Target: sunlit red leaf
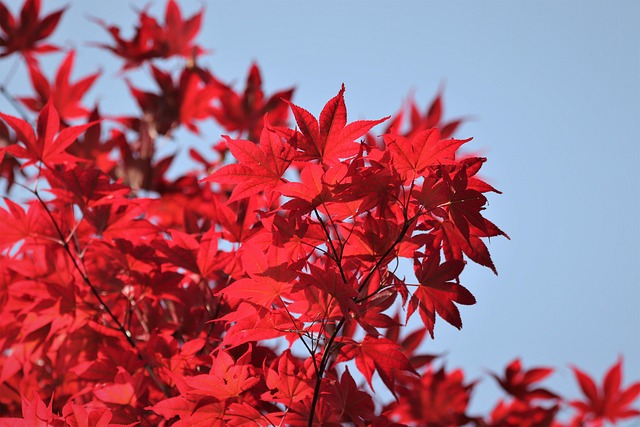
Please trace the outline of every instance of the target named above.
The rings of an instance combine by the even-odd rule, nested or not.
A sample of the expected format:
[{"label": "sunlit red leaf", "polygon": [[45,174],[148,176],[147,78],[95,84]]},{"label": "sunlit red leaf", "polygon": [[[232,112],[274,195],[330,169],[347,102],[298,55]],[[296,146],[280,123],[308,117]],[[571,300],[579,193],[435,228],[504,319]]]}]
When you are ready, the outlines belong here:
[{"label": "sunlit red leaf", "polygon": [[74,83],[70,83],[71,72],[75,59],[75,51],[71,50],[67,55],[56,72],[55,79],[51,82],[43,75],[37,62],[33,61],[28,61],[28,66],[32,84],[36,93],[35,97],[25,97],[19,98],[21,102],[34,112],[40,111],[47,103],[52,102],[61,118],[65,121],[78,118],[86,118],[90,111],[82,105],[81,102],[84,96],[94,83],[99,76],[99,72],[85,77]]},{"label": "sunlit red leaf", "polygon": [[296,158],[300,160],[308,160],[317,159],[329,164],[337,163],[339,159],[350,157],[358,153],[360,146],[355,141],[365,135],[372,128],[388,118],[370,121],[361,120],[347,124],[347,113],[344,98],[344,84],[338,94],[325,104],[318,121],[307,110],[290,103],[291,108],[299,128],[301,136],[297,147],[301,152]]},{"label": "sunlit red leaf", "polygon": [[254,195],[265,190],[272,190],[285,181],[283,175],[292,160],[291,147],[281,141],[280,137],[269,127],[265,127],[262,132],[259,147],[247,140],[235,140],[225,137],[230,150],[239,163],[224,166],[202,181],[207,182],[212,181],[227,184],[235,184],[233,192],[227,203]]},{"label": "sunlit red leaf", "polygon": [[87,129],[95,124],[96,122],[65,128],[58,133],[59,125],[59,115],[50,101],[40,112],[37,123],[37,137],[29,124],[21,119],[1,113],[0,117],[16,132],[20,141],[26,146],[12,145],[4,149],[16,157],[28,159],[24,166],[40,161],[46,164],[53,165],[68,162],[74,162],[80,160],[64,151]]},{"label": "sunlit red leaf", "polygon": [[344,360],[350,360],[355,358],[355,363],[359,370],[365,377],[369,385],[373,388],[372,381],[374,372],[378,373],[382,381],[392,394],[397,397],[395,385],[395,377],[398,372],[416,373],[406,357],[402,352],[398,344],[382,337],[374,338],[367,335],[361,343],[348,342],[343,349],[343,356]]}]

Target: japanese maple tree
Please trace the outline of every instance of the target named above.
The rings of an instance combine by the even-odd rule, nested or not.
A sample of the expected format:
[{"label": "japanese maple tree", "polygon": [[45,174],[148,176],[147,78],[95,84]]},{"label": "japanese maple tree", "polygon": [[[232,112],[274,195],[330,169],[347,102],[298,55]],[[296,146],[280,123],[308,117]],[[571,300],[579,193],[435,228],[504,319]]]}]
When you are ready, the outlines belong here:
[{"label": "japanese maple tree", "polygon": [[[65,10],[41,17],[39,0],[27,0],[19,12],[0,1],[0,57],[21,58],[32,82],[33,93],[18,97],[9,86],[1,88],[14,110],[0,112],[0,174],[9,192],[0,209],[0,426],[223,426],[596,426],[640,416],[632,406],[640,393],[640,383],[623,386],[621,359],[611,368],[600,385],[578,368],[572,367],[584,396],[570,401],[540,383],[554,371],[547,367],[525,368],[518,358],[501,374],[492,374],[506,394],[487,415],[468,410],[475,382],[465,379],[463,371],[446,369],[438,356],[423,353],[421,343],[434,338],[437,321],[462,328],[459,305],[474,305],[473,284],[461,283],[461,274],[470,261],[498,273],[486,244],[488,238],[509,237],[486,217],[487,193],[498,192],[479,175],[486,158],[459,152],[472,139],[452,137],[461,120],[444,120],[442,93],[422,112],[415,102],[387,117],[353,121],[348,115],[343,84],[317,114],[293,101],[293,88],[265,95],[259,65],[251,64],[243,90],[220,78],[198,60],[208,51],[196,42],[204,11],[185,17],[176,1],[168,0],[163,19],[141,10],[134,31],[97,20],[113,41],[93,45],[111,52],[123,62],[121,75],[140,111],[136,114],[106,115],[86,104],[86,93],[101,76],[97,73],[69,80],[77,52],[48,43]],[[181,127],[202,138],[189,152],[193,166],[181,165],[177,178],[167,174],[176,156],[159,156],[159,144],[176,138]],[[211,120],[227,133],[213,147],[206,143],[199,125]],[[59,67],[50,74],[40,65],[39,56],[58,49],[66,50]],[[148,70],[157,89],[140,89],[127,74],[139,69]],[[401,261],[414,267],[412,272],[397,269]]]}]

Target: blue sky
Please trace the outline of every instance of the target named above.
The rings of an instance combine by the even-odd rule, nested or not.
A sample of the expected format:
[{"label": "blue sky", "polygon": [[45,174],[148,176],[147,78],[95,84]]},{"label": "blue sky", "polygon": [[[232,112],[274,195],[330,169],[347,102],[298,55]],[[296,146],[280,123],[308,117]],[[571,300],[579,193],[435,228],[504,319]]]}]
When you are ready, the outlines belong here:
[{"label": "blue sky", "polygon": [[[430,352],[446,352],[448,367],[463,367],[472,380],[487,370],[499,370],[518,355],[526,366],[549,365],[560,368],[547,384],[564,394],[575,397],[578,392],[568,365],[573,363],[599,378],[622,355],[627,381],[640,379],[640,142],[640,3],[635,1],[502,1],[396,2],[386,1],[258,2],[230,1],[206,2],[206,20],[198,42],[215,52],[202,61],[223,79],[242,85],[251,60],[259,63],[268,92],[296,85],[294,101],[316,115],[344,82],[350,119],[374,119],[393,114],[411,91],[425,108],[440,86],[445,86],[445,117],[471,116],[456,136],[475,138],[468,147],[490,158],[483,169],[485,178],[505,194],[491,197],[486,215],[513,238],[492,240],[489,246],[500,275],[496,278],[488,269],[470,268],[461,279],[478,299],[478,305],[462,308],[464,327],[462,332],[438,321],[435,340],[426,346]],[[135,111],[122,83],[114,79],[120,63],[101,51],[85,46],[88,41],[107,41],[105,32],[85,19],[89,15],[126,26],[135,20],[130,1],[43,1],[46,11],[71,3],[53,40],[74,45],[79,49],[75,77],[84,76],[102,66],[105,76],[91,92],[108,112]],[[497,393],[488,377],[477,389],[474,408],[485,408]],[[17,95],[31,94],[23,69],[11,81],[10,89]],[[202,2],[180,1],[187,15],[199,9]],[[156,16],[163,14],[165,1],[154,1],[150,10]],[[221,131],[212,127],[205,136],[206,143],[215,142]],[[12,61],[1,60],[0,75],[7,73]],[[4,99],[0,99],[0,110],[15,115]],[[48,59],[55,67],[62,55],[50,55]]]}]

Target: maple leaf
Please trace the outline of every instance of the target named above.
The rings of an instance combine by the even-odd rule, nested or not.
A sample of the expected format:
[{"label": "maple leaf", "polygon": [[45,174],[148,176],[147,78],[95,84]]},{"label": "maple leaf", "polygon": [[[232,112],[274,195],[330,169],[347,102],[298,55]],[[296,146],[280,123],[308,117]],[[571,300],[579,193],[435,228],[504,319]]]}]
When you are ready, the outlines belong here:
[{"label": "maple leaf", "polygon": [[400,400],[391,404],[388,411],[408,425],[434,426],[461,426],[466,425],[472,420],[466,413],[474,383],[464,384],[464,376],[462,370],[455,370],[447,373],[443,367],[435,371],[430,367],[418,378],[413,377],[403,378],[403,384],[399,388]]},{"label": "maple leaf", "polygon": [[199,272],[204,277],[208,277],[216,270],[222,268],[221,261],[217,256],[219,252],[218,247],[219,235],[215,232],[215,228],[210,228],[202,237],[199,242],[197,252],[196,260]]},{"label": "maple leaf", "polygon": [[212,201],[215,209],[215,216],[216,222],[222,227],[221,237],[226,240],[232,242],[243,242],[247,240],[256,233],[256,228],[257,216],[255,212],[259,207],[259,201],[257,198],[249,197],[234,202],[220,203],[215,197]]},{"label": "maple leaf", "polygon": [[349,240],[344,249],[343,256],[348,257],[357,257],[362,260],[369,261],[374,261],[379,263],[385,265],[397,256],[412,258],[414,251],[418,247],[414,244],[401,242],[404,236],[410,235],[413,228],[413,223],[409,224],[403,224],[399,223],[393,218],[377,218],[373,215],[367,213],[360,227],[352,232]]},{"label": "maple leaf", "polygon": [[0,419],[0,427],[29,427],[33,426],[42,427],[62,427],[64,424],[64,420],[54,414],[52,406],[53,402],[52,399],[47,406],[43,401],[37,392],[31,400],[21,393],[22,405],[22,418],[4,418]]},{"label": "maple leaf", "polygon": [[397,372],[406,372],[412,374],[417,374],[398,344],[383,337],[374,337],[367,335],[362,342],[357,343],[351,340],[341,340],[344,345],[338,360],[343,361],[354,359],[358,369],[365,377],[370,387],[373,389],[372,380],[374,371],[377,371],[382,381],[389,390],[396,398],[398,397],[395,387],[395,379]]},{"label": "maple leaf", "polygon": [[325,171],[321,165],[312,163],[308,163],[302,169],[300,173],[300,182],[288,182],[279,186],[278,190],[282,195],[293,198],[282,206],[283,209],[295,210],[299,215],[310,212],[315,208],[331,200],[332,193],[330,188],[325,182]]},{"label": "maple leaf", "polygon": [[178,415],[181,419],[189,417],[194,411],[196,407],[196,402],[193,401],[182,395],[174,397],[163,399],[151,407],[146,408],[159,414],[168,420]]},{"label": "maple leaf", "polygon": [[209,118],[209,110],[211,101],[218,96],[219,88],[216,82],[206,83],[192,70],[187,68],[183,69],[177,82],[172,77],[170,73],[163,71],[152,65],[151,69],[153,77],[160,89],[160,93],[145,92],[135,87],[127,81],[130,90],[144,114],[144,118],[123,118],[119,120],[128,127],[139,132],[144,131],[144,125],[161,135],[168,135],[178,124],[182,124],[196,134],[200,131],[194,122]]},{"label": "maple leaf", "polygon": [[367,393],[360,390],[349,371],[348,366],[345,366],[345,370],[342,375],[339,383],[335,383],[335,386],[331,388],[332,393],[329,398],[333,403],[332,407],[339,411],[342,416],[356,425],[361,426],[370,425],[366,422],[374,418],[374,405],[371,396]]},{"label": "maple leaf", "polygon": [[442,205],[448,207],[449,217],[464,237],[468,239],[470,234],[469,227],[471,225],[481,230],[486,231],[485,226],[486,224],[480,212],[484,210],[484,206],[487,201],[486,197],[479,192],[475,190],[467,188],[468,178],[464,167],[451,179],[446,172],[443,172],[443,180],[448,191],[448,202]]},{"label": "maple leaf", "polygon": [[394,166],[405,180],[405,182],[410,182],[423,173],[427,167],[445,164],[452,164],[455,160],[455,154],[459,147],[472,139],[460,140],[451,139],[442,141],[439,130],[434,128],[421,131],[410,137],[406,137],[394,134],[384,134],[384,140],[392,154]]},{"label": "maple leaf", "polygon": [[435,128],[439,129],[442,138],[450,138],[457,129],[464,121],[464,119],[457,119],[447,122],[442,122],[443,113],[442,90],[441,88],[431,103],[426,109],[424,113],[421,113],[412,95],[406,104],[400,110],[387,126],[387,131],[401,129],[405,115],[407,109],[409,116],[409,126],[406,132],[402,136],[409,138],[420,132],[430,129]]},{"label": "maple leaf", "polygon": [[111,153],[115,145],[116,138],[107,137],[103,138],[101,115],[97,106],[91,111],[86,122],[96,122],[96,124],[88,129],[80,139],[69,147],[69,152],[78,157],[89,161],[99,169],[107,173],[114,170],[117,166],[118,162],[114,159]]},{"label": "maple leaf", "polygon": [[625,389],[621,387],[622,375],[622,358],[619,358],[618,362],[609,369],[604,378],[602,388],[598,388],[592,378],[576,367],[572,368],[586,400],[576,400],[571,402],[571,405],[576,408],[585,419],[597,421],[608,421],[612,423],[622,420],[640,415],[640,411],[630,407],[640,394],[640,382],[636,382]]},{"label": "maple leaf", "polygon": [[129,41],[121,37],[119,28],[115,26],[110,26],[98,19],[93,20],[109,32],[113,38],[115,45],[98,44],[99,47],[107,49],[125,60],[124,69],[134,68],[144,62],[154,58],[169,58],[176,55],[187,58],[193,62],[200,55],[206,51],[193,42],[200,29],[203,11],[202,10],[191,17],[183,20],[180,10],[175,0],[168,0],[165,12],[165,23],[164,27],[154,18],[148,15],[145,9],[139,13],[139,25],[135,28],[135,33]]},{"label": "maple leaf", "polygon": [[259,68],[255,62],[250,67],[244,91],[241,96],[228,86],[225,85],[219,98],[219,106],[212,107],[212,113],[218,122],[229,132],[242,132],[247,131],[247,139],[254,140],[260,136],[263,126],[263,120],[268,118],[270,126],[286,126],[288,115],[288,109],[285,101],[290,101],[293,94],[293,89],[279,91],[267,99],[262,89],[262,81]]},{"label": "maple leaf", "polygon": [[254,367],[249,363],[251,359],[251,346],[246,353],[236,360],[227,352],[223,350],[219,350],[215,355],[211,355],[212,361],[211,369],[208,374],[198,375],[183,378],[185,382],[191,389],[188,392],[189,395],[197,394],[195,395],[211,396],[220,400],[238,396],[243,392],[251,388],[259,382],[259,378],[256,374]]},{"label": "maple leaf", "polygon": [[166,5],[164,21],[166,26],[162,30],[162,38],[158,41],[159,47],[162,57],[167,58],[176,55],[194,60],[196,57],[205,52],[202,48],[194,43],[194,39],[200,30],[203,13],[202,9],[191,17],[183,20],[181,12],[175,0],[169,0]]},{"label": "maple leaf", "polygon": [[30,159],[22,167],[41,161],[45,164],[52,165],[80,160],[64,151],[87,129],[97,123],[93,122],[66,128],[58,133],[60,122],[58,113],[50,100],[39,114],[37,124],[37,136],[28,122],[12,116],[0,113],[0,117],[15,131],[18,138],[26,147],[15,145],[8,146],[3,149],[16,157]]},{"label": "maple leaf", "polygon": [[275,338],[284,337],[291,342],[295,341],[298,337],[298,327],[292,321],[291,314],[285,309],[269,309],[246,302],[241,302],[234,311],[216,320],[231,324],[224,337],[223,344],[233,347],[253,341],[269,340]]},{"label": "maple leaf", "polygon": [[424,115],[420,113],[414,100],[412,99],[409,106],[410,110],[411,124],[411,128],[409,134],[421,131],[422,130],[437,127],[440,131],[443,138],[448,138],[453,134],[463,121],[463,119],[458,119],[447,122],[442,122],[443,113],[442,90],[441,88],[427,109],[426,109]]},{"label": "maple leaf", "polygon": [[268,256],[254,246],[244,246],[241,255],[243,269],[250,276],[239,279],[220,291],[223,295],[241,300],[245,300],[266,308],[270,307],[275,302],[280,301],[282,297],[287,297],[293,286],[293,282],[297,276],[296,272],[288,269],[288,262],[284,260],[278,260],[278,251],[269,251]]},{"label": "maple leaf", "polygon": [[463,253],[467,255],[470,259],[479,264],[488,267],[496,274],[498,274],[487,247],[481,239],[476,235],[470,233],[466,239],[452,221],[448,220],[440,221],[426,221],[427,227],[432,227],[433,229],[429,236],[432,241],[433,248],[442,249],[447,260],[463,260]]},{"label": "maple leaf", "polygon": [[47,169],[43,171],[43,176],[45,176],[51,185],[50,193],[54,194],[62,201],[67,201],[78,205],[83,212],[92,207],[106,203],[110,203],[113,199],[126,197],[131,191],[131,189],[121,184],[113,182],[108,175],[98,169],[81,167],[77,164],[64,164],[55,169]]},{"label": "maple leaf", "polygon": [[121,238],[127,241],[132,242],[138,239],[154,235],[159,230],[142,216],[146,204],[143,200],[139,200],[136,204],[128,203],[124,200],[114,199],[107,203],[96,206],[85,213],[85,217],[88,223],[93,227],[96,234],[102,236],[104,239],[109,240]]},{"label": "maple leaf", "polygon": [[297,155],[296,160],[311,160],[316,159],[329,164],[337,163],[340,159],[350,157],[358,153],[361,147],[353,141],[363,136],[376,125],[388,119],[388,117],[377,120],[361,120],[347,124],[347,113],[344,98],[345,87],[343,85],[335,97],[328,101],[321,112],[318,120],[306,110],[289,102],[290,106],[300,130],[297,148],[301,151]]},{"label": "maple leaf", "polygon": [[35,208],[30,208],[26,214],[22,207],[8,199],[3,199],[9,210],[0,207],[0,250],[13,246],[16,243],[32,235],[32,231],[35,227],[38,213],[44,213]]},{"label": "maple leaf", "polygon": [[132,376],[123,368],[119,366],[118,371],[113,382],[100,384],[99,386],[94,387],[93,392],[94,397],[100,401],[108,404],[136,406],[137,396],[135,388],[133,384],[134,380]]},{"label": "maple leaf", "polygon": [[20,170],[20,164],[15,157],[11,156],[12,155],[4,156],[5,152],[4,147],[16,144],[18,141],[15,136],[10,133],[8,128],[4,122],[0,120],[0,176],[4,177],[7,181],[7,184],[5,193],[9,193],[8,192],[16,181],[17,176],[16,173],[20,172],[23,177],[25,176],[24,172]]},{"label": "maple leaf", "polygon": [[237,164],[226,165],[200,182],[207,182],[212,181],[225,184],[236,184],[227,203],[251,196],[263,191],[273,190],[282,183],[286,182],[282,177],[292,161],[292,151],[290,146],[282,142],[277,133],[270,126],[265,126],[262,131],[259,147],[251,141],[243,140],[234,140],[227,136],[224,136],[231,152],[238,162]]},{"label": "maple leaf", "polygon": [[227,409],[224,418],[225,422],[224,426],[235,427],[243,427],[248,425],[258,427],[268,427],[285,425],[282,418],[285,414],[285,412],[271,412],[265,415],[249,402],[245,401],[242,401],[238,403],[231,403]]},{"label": "maple leaf", "polygon": [[535,399],[559,399],[557,395],[544,388],[531,388],[535,383],[549,376],[553,371],[553,369],[547,368],[533,368],[529,370],[523,370],[519,359],[515,359],[505,368],[505,377],[500,377],[494,374],[491,374],[499,383],[502,388],[517,399],[524,401],[529,401]]},{"label": "maple leaf", "polygon": [[78,118],[84,118],[89,114],[89,110],[81,105],[81,101],[86,92],[90,89],[100,74],[100,71],[81,79],[74,83],[70,83],[70,77],[75,59],[75,51],[71,50],[67,55],[58,69],[54,80],[50,83],[42,73],[37,62],[33,60],[28,61],[28,67],[32,85],[36,92],[36,97],[22,97],[18,99],[31,110],[37,112],[41,110],[43,106],[51,100],[61,118],[67,120]]},{"label": "maple leaf", "polygon": [[422,342],[427,332],[427,328],[419,328],[409,334],[400,340],[400,332],[402,325],[400,322],[399,315],[396,313],[393,317],[393,325],[388,328],[385,333],[385,338],[398,343],[402,346],[404,353],[408,356],[412,366],[416,369],[428,364],[438,357],[437,355],[427,354],[414,354]]},{"label": "maple leaf", "polygon": [[278,402],[287,406],[313,395],[312,381],[304,375],[304,370],[298,364],[291,354],[290,350],[286,350],[278,358],[273,361],[269,367],[265,367],[265,380],[269,391],[263,393],[261,397],[266,401]]},{"label": "maple leaf", "polygon": [[0,36],[0,57],[4,57],[16,51],[27,57],[31,57],[35,53],[43,53],[60,50],[56,46],[49,44],[40,44],[41,41],[51,35],[57,26],[60,19],[64,11],[64,7],[40,19],[41,0],[26,0],[22,7],[19,20],[11,14],[4,2],[0,2],[0,28],[5,33]]},{"label": "maple leaf", "polygon": [[272,244],[287,251],[290,255],[290,259],[305,259],[311,254],[310,250],[314,247],[322,244],[327,241],[321,225],[313,221],[309,218],[289,217],[288,218],[281,215],[274,215],[261,219],[265,228],[272,231]]},{"label": "maple leaf", "polygon": [[410,301],[407,315],[408,319],[417,309],[432,338],[434,334],[435,318],[436,313],[447,322],[459,329],[462,327],[462,321],[458,310],[454,303],[469,305],[475,304],[475,299],[469,291],[458,283],[452,282],[457,279],[464,267],[464,262],[452,260],[440,264],[440,252],[434,252],[421,263],[415,261],[415,272],[420,285],[415,291]]}]

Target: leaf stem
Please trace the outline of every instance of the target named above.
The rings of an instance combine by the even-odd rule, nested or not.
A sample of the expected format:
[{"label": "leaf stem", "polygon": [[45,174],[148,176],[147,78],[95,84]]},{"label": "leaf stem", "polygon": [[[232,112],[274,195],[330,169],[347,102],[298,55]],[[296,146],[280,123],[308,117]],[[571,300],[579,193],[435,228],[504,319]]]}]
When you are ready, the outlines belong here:
[{"label": "leaf stem", "polygon": [[[332,353],[332,348],[337,337],[346,322],[346,317],[343,316],[336,326],[326,345],[320,364],[319,371],[314,388],[314,392],[309,413],[308,427],[313,427],[313,421],[315,413],[315,409],[320,395],[321,381],[329,362],[330,357]],[[384,260],[403,239],[410,227],[412,222],[419,216],[417,215],[408,220],[405,210],[405,222],[401,231],[396,239],[383,255],[377,262],[358,288],[359,294],[370,280],[376,270],[380,267]]]}]

